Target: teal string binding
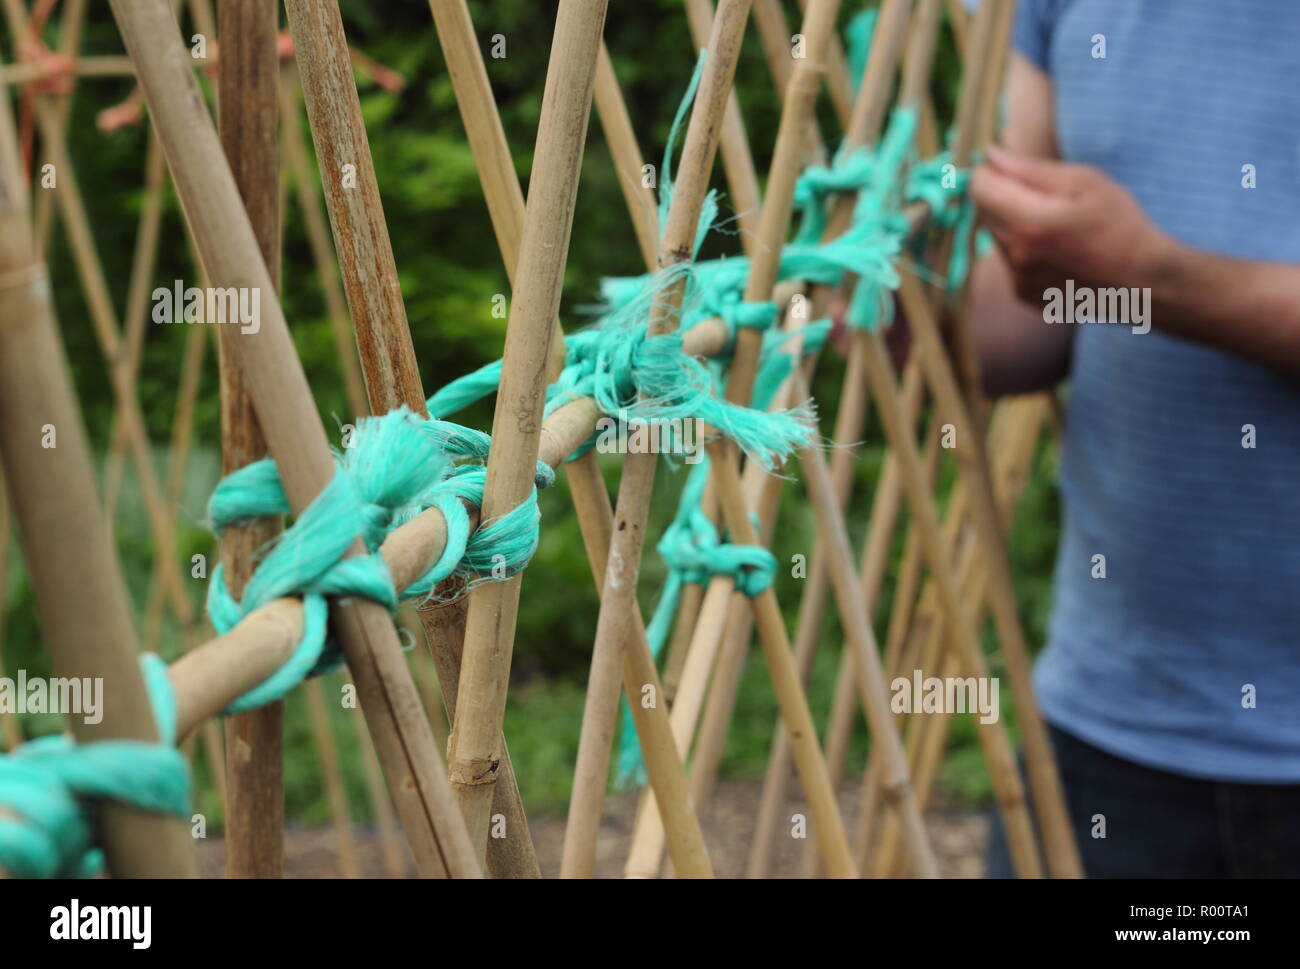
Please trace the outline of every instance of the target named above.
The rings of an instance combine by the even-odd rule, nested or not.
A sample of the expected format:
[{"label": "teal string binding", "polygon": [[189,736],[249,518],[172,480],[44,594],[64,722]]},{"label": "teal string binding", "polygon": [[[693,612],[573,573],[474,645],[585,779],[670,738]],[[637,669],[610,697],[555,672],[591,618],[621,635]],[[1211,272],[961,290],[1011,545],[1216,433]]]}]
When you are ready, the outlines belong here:
[{"label": "teal string binding", "polygon": [[[328,637],[328,596],[355,596],[396,607],[398,592],[378,550],[387,534],[430,507],[437,507],[447,520],[447,544],[438,562],[404,593],[405,597],[428,597],[440,580],[455,574],[472,581],[489,581],[515,574],[527,564],[537,547],[539,515],[535,487],[529,499],[499,518],[483,523],[471,534],[462,498],[481,505],[486,476],[484,465],[455,465],[457,459],[487,460],[490,437],[443,421],[423,421],[404,407],[384,415],[359,420],[350,446],[338,454],[335,476],[289,528],[276,538],[247,581],[242,601],[236,601],[225,585],[222,568],[215,569],[209,585],[207,607],[215,629],[224,634],[257,607],[282,596],[301,595],[305,619],[302,639],[289,660],[262,683],[232,703],[224,712],[239,713],[280,699],[304,679],[337,666],[341,660],[337,643]],[[209,503],[209,520],[218,535],[232,524],[260,516],[288,514],[290,508],[273,461],[267,459],[238,470],[219,483]],[[544,487],[554,479],[551,468],[539,464],[538,483]],[[357,538],[363,539],[367,554],[348,555]]]},{"label": "teal string binding", "polygon": [[35,739],[0,757],[0,805],[16,817],[0,817],[0,864],[10,876],[32,878],[63,877],[91,877],[103,870],[103,853],[93,844],[95,802],[111,800],[147,811],[189,817],[192,788],[186,759],[175,747],[176,707],[164,665],[158,657],[148,653],[141,658],[145,680],[161,736],[159,744],[121,740],[76,744],[66,735],[53,735]]},{"label": "teal string binding", "polygon": [[865,75],[878,12],[875,8],[860,10],[847,24],[844,32],[845,40],[846,58],[854,93],[858,92]]},{"label": "teal string binding", "polygon": [[[242,603],[230,596],[218,566],[209,585],[208,607],[215,629],[224,634],[252,609],[280,596],[301,595],[305,614],[303,638],[289,660],[262,683],[232,703],[225,712],[244,711],[281,698],[301,681],[339,663],[338,645],[328,638],[328,596],[360,596],[393,607],[399,597],[378,549],[387,534],[431,506],[440,508],[447,519],[447,545],[441,557],[405,594],[428,596],[439,580],[458,573],[471,581],[490,581],[516,573],[530,561],[539,540],[536,489],[554,482],[552,469],[540,463],[530,500],[471,531],[462,499],[482,504],[490,437],[446,422],[421,420],[404,408],[359,422],[351,446],[337,455],[336,473],[327,486],[267,550],[246,585]],[[149,653],[142,658],[143,671],[162,742],[108,741],[77,745],[64,735],[37,739],[0,758],[0,802],[15,818],[0,817],[0,867],[19,877],[90,876],[102,869],[103,855],[93,844],[93,804],[107,798],[150,811],[188,816],[191,782],[185,758],[174,748],[177,710],[164,661]],[[234,472],[219,483],[209,503],[209,519],[218,533],[235,523],[262,516],[287,514],[290,508],[274,463],[265,459]],[[367,548],[365,555],[347,555],[359,537]],[[466,458],[480,463],[456,464]]]}]

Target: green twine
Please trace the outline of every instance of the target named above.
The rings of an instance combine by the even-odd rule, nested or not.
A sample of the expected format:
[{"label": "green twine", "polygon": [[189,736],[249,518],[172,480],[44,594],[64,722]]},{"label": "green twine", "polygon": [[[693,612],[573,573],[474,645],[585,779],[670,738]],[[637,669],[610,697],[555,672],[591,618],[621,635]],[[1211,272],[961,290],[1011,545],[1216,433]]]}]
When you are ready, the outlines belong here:
[{"label": "green twine", "polygon": [[852,18],[846,26],[844,31],[846,58],[855,95],[859,90],[867,68],[871,44],[877,20],[878,11],[874,8],[862,10]]},{"label": "green twine", "polygon": [[[335,667],[342,661],[337,643],[328,636],[328,597],[356,596],[395,608],[399,596],[378,548],[392,530],[431,507],[437,507],[447,520],[447,543],[441,558],[402,594],[406,597],[429,597],[440,580],[454,574],[480,582],[513,576],[529,562],[538,542],[536,487],[526,501],[499,518],[484,523],[471,534],[462,498],[481,505],[486,472],[482,465],[454,465],[455,458],[486,460],[490,437],[444,421],[422,421],[404,407],[384,415],[359,420],[350,446],[337,455],[336,475],[288,529],[276,538],[246,583],[242,601],[236,601],[226,587],[221,566],[214,570],[206,604],[215,629],[224,634],[257,607],[282,596],[301,595],[305,616],[302,640],[288,661],[262,683],[232,703],[224,712],[237,713],[280,699],[304,679]],[[234,523],[262,516],[287,514],[290,509],[274,462],[267,459],[238,470],[219,483],[209,503],[209,520],[218,534]],[[539,464],[538,483],[544,487],[554,480],[550,468]],[[357,538],[363,539],[367,554],[348,555]]]},{"label": "green twine", "polygon": [[0,817],[0,865],[12,876],[30,878],[65,877],[91,877],[103,870],[104,855],[94,844],[94,802],[109,799],[147,811],[188,817],[192,790],[186,759],[175,749],[176,707],[163,662],[151,653],[141,657],[147,687],[161,736],[160,743],[116,740],[78,744],[63,734],[35,739],[0,757],[0,804],[16,817]]},{"label": "green twine", "polygon": [[[683,263],[640,278],[634,292],[626,292],[622,304],[611,309],[603,318],[600,326],[569,338],[565,367],[548,393],[547,415],[573,399],[591,396],[603,414],[623,416],[630,423],[671,423],[684,419],[699,419],[733,440],[752,459],[771,469],[809,439],[816,419],[810,405],[773,413],[734,404],[718,395],[708,364],[683,352],[683,334],[679,329],[651,336],[647,325],[661,292],[684,278],[688,300],[693,298],[693,266]],[[776,318],[774,303],[734,305],[731,318],[736,325],[764,328]]]}]

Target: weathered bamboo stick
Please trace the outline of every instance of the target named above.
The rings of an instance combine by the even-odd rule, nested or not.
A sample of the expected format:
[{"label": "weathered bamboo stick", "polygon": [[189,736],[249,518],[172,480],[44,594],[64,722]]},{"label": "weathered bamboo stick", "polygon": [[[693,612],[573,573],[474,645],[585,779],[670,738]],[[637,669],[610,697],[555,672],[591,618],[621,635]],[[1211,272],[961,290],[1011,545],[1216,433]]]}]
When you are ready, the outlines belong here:
[{"label": "weathered bamboo stick", "polygon": [[[219,125],[222,147],[255,235],[273,287],[280,288],[281,217],[278,186],[277,33],[278,9],[260,0],[219,0],[222,58],[219,80]],[[226,872],[233,876],[276,877],[283,875],[283,703],[277,702],[225,720],[225,738],[232,755],[227,759]],[[266,447],[244,374],[234,366],[232,343],[242,338],[237,327],[223,326],[218,331],[222,425],[222,471],[225,475],[266,456]],[[233,597],[240,598],[255,566],[256,554],[279,531],[279,522],[262,520],[226,530],[220,544],[227,585]]]},{"label": "weathered bamboo stick", "polygon": [[[300,108],[296,67],[288,66],[281,70],[278,88],[281,115],[285,120],[280,129],[282,155],[292,180],[324,298],[349,411],[357,417],[370,413],[346,299],[341,286],[326,218],[316,187],[317,183],[303,141],[298,121]],[[395,815],[383,779],[374,745],[363,724],[355,724],[368,800],[378,829],[387,873],[395,876],[406,872]],[[330,792],[331,813],[339,836],[340,869],[347,873],[351,826],[346,816],[346,800],[331,787]],[[325,746],[333,741],[322,736],[318,724],[330,722],[313,716],[313,740],[323,766],[329,757]]]},{"label": "weathered bamboo stick", "polygon": [[[493,426],[482,514],[489,518],[504,513],[526,499],[533,488],[550,349],[560,300],[597,59],[607,0],[562,0],[557,15],[530,187]],[[519,576],[479,586],[470,595],[457,707],[450,745],[448,773],[476,850],[485,853],[493,792],[500,763],[501,731],[521,581]]]},{"label": "weathered bamboo stick", "polygon": [[[29,200],[21,171],[8,97],[0,101],[0,343],[0,453],[45,636],[55,672],[60,676],[102,677],[105,690],[104,719],[97,725],[73,717],[69,728],[81,742],[121,738],[158,742],[158,733],[138,665],[127,594],[102,518],[85,432],[52,310],[48,277],[37,258],[29,224]],[[191,876],[197,872],[193,849],[184,822],[109,802],[102,804],[99,817],[109,869],[118,876]]]},{"label": "weathered bamboo stick", "polygon": [[419,414],[423,407],[418,370],[410,344],[408,324],[351,66],[347,56],[347,44],[336,0],[321,3],[287,0],[285,5],[290,29],[339,262],[357,336],[372,412],[381,414],[404,403]]},{"label": "weathered bamboo stick", "polygon": [[365,415],[369,409],[347,302],[340,281],[327,221],[298,123],[300,102],[296,67],[287,66],[282,73],[280,88],[280,112],[285,121],[281,128],[281,147],[285,165],[293,182],[298,208],[302,217],[321,287],[339,362],[348,407],[355,416]]},{"label": "weathered bamboo stick", "polygon": [[[250,286],[270,295],[273,290],[253,234],[188,64],[190,59],[165,0],[112,0],[113,11],[156,123],[177,189],[209,274],[217,286]],[[442,762],[425,721],[392,625],[380,604],[354,600],[333,604],[334,625],[357,685],[359,698],[376,743],[421,872],[473,876],[481,872],[442,773]],[[263,299],[260,329],[235,342],[233,360],[246,373],[262,429],[280,468],[291,507],[300,512],[332,477],[333,467],[323,427],[319,423],[306,379],[296,358],[278,299]]]}]

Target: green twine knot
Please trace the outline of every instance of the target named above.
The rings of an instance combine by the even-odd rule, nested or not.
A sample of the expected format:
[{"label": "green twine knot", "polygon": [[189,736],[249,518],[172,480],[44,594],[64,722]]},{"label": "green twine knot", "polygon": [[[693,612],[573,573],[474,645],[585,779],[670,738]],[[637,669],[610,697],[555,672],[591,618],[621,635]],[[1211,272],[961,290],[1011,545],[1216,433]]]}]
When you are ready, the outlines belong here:
[{"label": "green twine knot", "polygon": [[[490,580],[508,577],[526,566],[536,548],[539,533],[536,488],[526,502],[471,532],[463,499],[481,505],[486,476],[483,466],[455,466],[455,458],[486,460],[490,437],[443,421],[422,421],[404,407],[387,414],[359,421],[350,446],[337,456],[336,475],[287,530],[279,535],[252,573],[239,602],[228,591],[220,565],[213,571],[206,605],[215,629],[224,634],[257,607],[282,596],[300,595],[304,609],[304,636],[288,661],[263,682],[228,706],[225,713],[238,713],[278,700],[307,678],[336,667],[342,661],[338,644],[328,634],[328,597],[357,596],[395,608],[399,596],[378,548],[390,532],[430,507],[438,507],[447,519],[447,544],[437,563],[404,592],[407,597],[430,595],[439,581],[453,574]],[[275,463],[268,458],[234,472],[219,483],[209,503],[209,518],[217,534],[237,522],[261,516],[287,514],[290,510]],[[537,480],[544,486],[553,481],[553,471],[541,464]],[[349,555],[358,537],[363,540],[367,554]]]},{"label": "green twine knot", "polygon": [[26,743],[7,755],[0,755],[0,805],[15,817],[0,817],[0,864],[10,876],[33,878],[60,877],[91,877],[103,870],[103,854],[94,844],[94,803],[110,799],[142,810],[187,817],[192,793],[187,761],[173,746],[177,713],[163,662],[149,653],[141,658],[147,685],[162,738],[160,743],[120,740],[76,744],[67,735],[46,736]]}]

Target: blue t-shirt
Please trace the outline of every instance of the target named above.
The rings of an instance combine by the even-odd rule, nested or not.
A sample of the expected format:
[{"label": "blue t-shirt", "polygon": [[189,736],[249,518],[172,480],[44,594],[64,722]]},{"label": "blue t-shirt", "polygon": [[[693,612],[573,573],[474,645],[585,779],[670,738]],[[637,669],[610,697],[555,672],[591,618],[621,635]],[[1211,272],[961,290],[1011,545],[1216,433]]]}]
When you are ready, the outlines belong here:
[{"label": "blue t-shirt", "polygon": [[[1152,330],[1143,335],[1123,326],[1087,323],[1076,326],[1061,480],[1065,512],[1048,644],[1035,678],[1046,718],[1079,738],[1133,762],[1214,781],[1300,783],[1300,383],[1225,353]],[[1064,160],[1093,165],[1131,191],[1157,226],[1189,247],[1245,259],[1300,263],[1300,1],[1282,0],[1020,0],[1015,47],[1051,77],[1058,146]],[[1093,578],[1096,555],[1104,555],[1105,578]]]}]

